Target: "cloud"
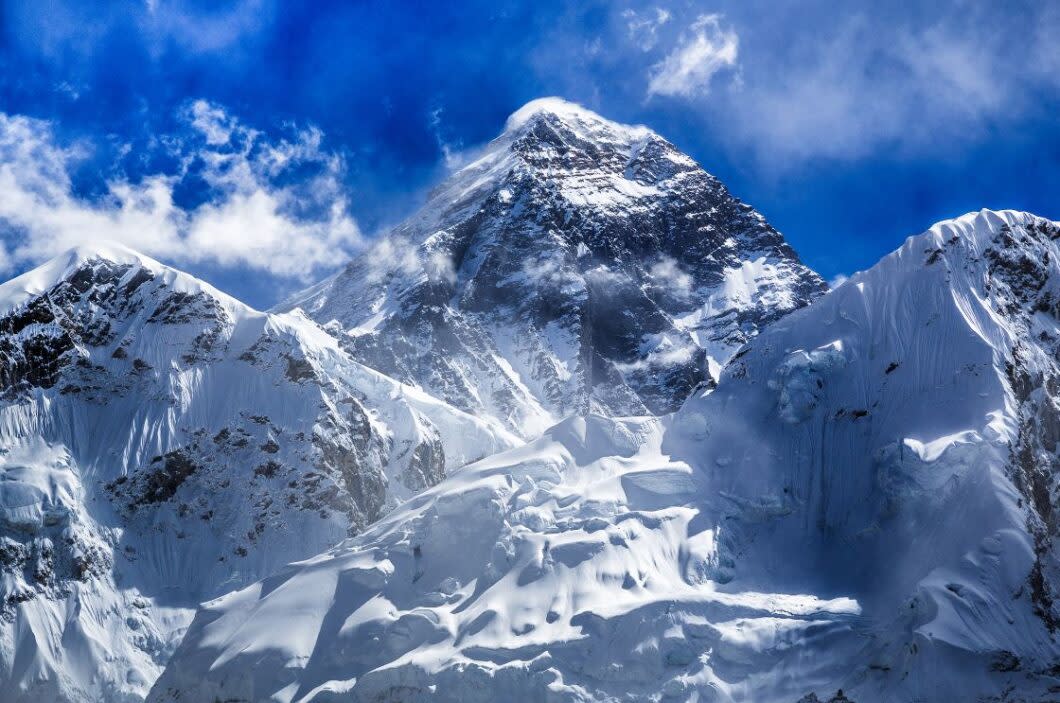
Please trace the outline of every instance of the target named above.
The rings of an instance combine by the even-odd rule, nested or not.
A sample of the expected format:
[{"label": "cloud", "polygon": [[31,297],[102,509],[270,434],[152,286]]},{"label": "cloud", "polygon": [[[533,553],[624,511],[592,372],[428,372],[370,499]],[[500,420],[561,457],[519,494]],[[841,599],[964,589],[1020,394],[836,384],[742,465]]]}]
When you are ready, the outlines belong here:
[{"label": "cloud", "polygon": [[675,47],[653,70],[648,87],[648,95],[677,96],[689,97],[706,94],[713,78],[718,72],[735,67],[737,63],[739,44],[739,38],[733,30],[722,28],[720,14],[699,15]]},{"label": "cloud", "polygon": [[523,267],[523,275],[531,282],[540,287],[549,287],[560,288],[577,280],[577,273],[566,264],[562,256],[557,255],[525,260]]},{"label": "cloud", "polygon": [[671,13],[665,9],[656,7],[641,13],[629,8],[621,13],[626,22],[629,39],[635,43],[643,51],[649,51],[654,48],[658,41],[658,35],[660,28],[667,24],[671,18]]},{"label": "cloud", "polygon": [[429,279],[433,282],[444,282],[450,284],[454,284],[457,279],[457,273],[452,259],[447,252],[437,250],[427,253],[424,263],[424,267]]},{"label": "cloud", "polygon": [[690,295],[693,281],[691,276],[680,268],[676,260],[667,256],[663,256],[649,268],[649,272],[654,284],[667,290],[677,298],[686,298]]},{"label": "cloud", "polygon": [[[82,197],[71,177],[91,145],[60,143],[52,123],[0,112],[0,228],[11,254],[0,259],[0,264],[34,264],[73,246],[108,238],[172,262],[211,262],[225,267],[243,266],[294,279],[307,280],[319,269],[334,268],[362,244],[360,231],[349,213],[342,178],[345,166],[341,157],[322,149],[322,134],[314,128],[292,129],[287,137],[273,140],[239,122],[220,107],[197,100],[181,113],[186,132],[164,139],[178,166],[168,172],[148,174],[133,181],[121,175],[105,181],[102,197]],[[199,185],[205,195],[196,205],[178,205],[177,190],[191,181]]]},{"label": "cloud", "polygon": [[207,144],[214,146],[227,144],[231,139],[235,126],[232,120],[223,109],[204,100],[196,100],[190,105],[189,112],[191,125],[205,136]]},{"label": "cloud", "polygon": [[447,245],[446,233],[441,231],[421,242],[414,242],[402,233],[394,232],[385,233],[370,241],[358,259],[359,273],[368,283],[377,284],[384,282],[391,275],[406,277],[424,276],[432,283],[454,285],[458,279],[458,271]]},{"label": "cloud", "polygon": [[623,273],[614,271],[606,265],[601,263],[585,271],[583,275],[586,280],[590,281],[598,286],[616,286],[628,281],[627,277]]},{"label": "cloud", "polygon": [[899,157],[935,150],[947,151],[985,136],[1002,125],[1046,109],[1045,96],[1055,96],[1060,85],[1055,37],[1060,30],[1060,12],[1032,7],[1024,11],[958,4],[933,8],[929,17],[890,16],[883,9],[852,14],[834,23],[828,34],[787,33],[774,27],[747,38],[740,64],[741,86],[702,105],[704,115],[732,145],[752,150],[763,162],[778,170],[814,159],[853,160],[884,151]]},{"label": "cloud", "polygon": [[468,153],[464,151],[461,143],[452,143],[443,136],[441,119],[444,109],[439,106],[430,112],[428,118],[428,125],[434,137],[439,150],[442,154],[446,169],[451,171],[459,169],[468,162]]},{"label": "cloud", "polygon": [[277,11],[273,0],[240,0],[222,5],[207,4],[197,8],[195,4],[170,0],[146,0],[143,14],[138,17],[141,30],[156,50],[168,42],[174,42],[187,52],[205,54],[226,52],[226,59],[230,57],[232,49],[270,25],[276,19]]},{"label": "cloud", "polygon": [[423,268],[418,247],[407,239],[400,236],[391,234],[380,237],[372,243],[370,249],[360,260],[369,266],[366,274],[370,282],[375,283],[381,281],[390,273],[398,273],[407,274],[415,272]]}]

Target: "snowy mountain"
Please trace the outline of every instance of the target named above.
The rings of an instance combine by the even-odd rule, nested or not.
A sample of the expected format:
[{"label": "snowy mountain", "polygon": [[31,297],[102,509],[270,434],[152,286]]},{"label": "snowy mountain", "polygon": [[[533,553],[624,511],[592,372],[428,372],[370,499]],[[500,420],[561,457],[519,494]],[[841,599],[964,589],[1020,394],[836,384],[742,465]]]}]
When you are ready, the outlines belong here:
[{"label": "snowy mountain", "polygon": [[259,313],[195,279],[117,245],[73,251],[0,287],[0,690],[3,701],[141,701],[185,628],[197,603],[266,576],[284,564],[311,555],[364,528],[408,496],[438,482],[447,471],[519,442],[502,428],[477,419],[352,361],[330,336],[303,316]]},{"label": "snowy mountain", "polygon": [[726,367],[715,390],[700,391],[672,416],[617,419],[592,415],[567,419],[531,443],[465,467],[341,545],[205,605],[148,700],[359,701],[803,701],[1042,701],[1060,686],[1057,515],[1060,413],[1060,224],[1022,213],[985,211],[938,224],[852,280],[759,333]]},{"label": "snowy mountain", "polygon": [[344,347],[358,360],[474,414],[496,418],[513,432],[529,439],[570,414],[633,415],[674,411],[698,385],[710,382],[731,355],[764,325],[807,303],[826,290],[820,278],[804,266],[778,232],[691,159],[648,128],[618,125],[575,105],[553,98],[533,101],[511,116],[503,133],[474,160],[437,187],[422,210],[332,278],[289,300],[280,309],[299,308],[342,338]]}]

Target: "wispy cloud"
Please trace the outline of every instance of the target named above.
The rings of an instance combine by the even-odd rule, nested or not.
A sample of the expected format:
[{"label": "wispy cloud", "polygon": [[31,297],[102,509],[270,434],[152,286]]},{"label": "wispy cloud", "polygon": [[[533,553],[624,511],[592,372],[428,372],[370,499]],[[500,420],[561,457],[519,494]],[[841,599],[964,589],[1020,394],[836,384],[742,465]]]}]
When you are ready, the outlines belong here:
[{"label": "wispy cloud", "polygon": [[199,8],[193,4],[171,0],[146,0],[143,14],[140,18],[140,23],[146,37],[159,49],[166,42],[174,42],[187,51],[206,54],[227,51],[239,43],[256,34],[271,23],[276,15],[275,3],[271,0],[240,0],[222,5],[207,4]]},{"label": "wispy cloud", "polygon": [[621,16],[625,19],[629,38],[643,51],[649,51],[655,47],[659,39],[659,30],[670,21],[672,16],[669,10],[659,7],[655,7],[639,12],[633,9],[624,10]]},{"label": "wispy cloud", "polygon": [[204,100],[196,100],[189,107],[187,113],[191,125],[205,137],[207,144],[213,146],[226,144],[230,141],[237,126],[235,122],[223,109]]},{"label": "wispy cloud", "polygon": [[[958,11],[940,11],[932,22],[856,14],[835,22],[829,32],[819,36],[793,35],[785,52],[774,46],[745,41],[739,88],[700,104],[718,133],[735,148],[748,148],[773,167],[781,169],[815,159],[855,160],[884,150],[899,156],[972,143],[1000,125],[1039,110],[1042,95],[1054,95],[1060,80],[1048,61],[1057,54],[1055,37],[1060,30],[1060,13],[1043,9],[1023,13],[963,7]],[[762,32],[759,36],[775,38],[776,34]]]},{"label": "wispy cloud", "polygon": [[[200,101],[190,104],[181,117],[188,131],[167,140],[179,166],[171,172],[147,175],[134,180],[116,177],[106,182],[104,197],[83,198],[74,186],[72,174],[87,150],[81,145],[60,143],[51,124],[30,118],[0,114],[0,231],[6,230],[8,255],[0,258],[0,265],[35,263],[72,246],[102,239],[116,240],[169,261],[210,262],[223,266],[246,266],[284,277],[306,279],[319,269],[330,268],[343,261],[361,242],[361,233],[349,213],[342,180],[343,158],[322,148],[322,133],[314,128],[293,129],[285,138],[273,139],[242,124],[218,106]],[[181,206],[175,193],[187,178],[205,187],[206,197],[194,205]]]},{"label": "wispy cloud", "polygon": [[446,139],[443,133],[442,116],[444,112],[443,108],[439,107],[432,110],[428,116],[428,125],[434,137],[439,150],[443,157],[443,161],[447,170],[455,170],[467,163],[467,153],[463,150],[463,146],[460,142],[453,143]]},{"label": "wispy cloud", "polygon": [[666,290],[676,297],[683,299],[688,297],[691,293],[693,281],[691,276],[683,270],[675,259],[667,256],[663,256],[648,269],[650,275],[657,286]]},{"label": "wispy cloud", "polygon": [[705,94],[709,89],[712,80],[718,72],[736,67],[739,50],[739,38],[731,28],[723,28],[719,14],[706,14],[698,17],[680,39],[677,45],[653,70],[648,87],[648,95],[679,96],[689,97]]}]

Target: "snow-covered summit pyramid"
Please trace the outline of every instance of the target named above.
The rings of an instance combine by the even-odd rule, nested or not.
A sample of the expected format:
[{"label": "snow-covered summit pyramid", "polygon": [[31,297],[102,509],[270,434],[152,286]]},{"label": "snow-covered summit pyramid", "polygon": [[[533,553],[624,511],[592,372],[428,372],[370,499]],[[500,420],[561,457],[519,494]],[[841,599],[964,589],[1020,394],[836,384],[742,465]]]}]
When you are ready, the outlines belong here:
[{"label": "snow-covered summit pyramid", "polygon": [[983,211],[938,224],[852,280],[760,333],[730,362],[713,392],[697,394],[672,416],[618,420],[595,416],[570,418],[527,445],[470,465],[340,546],[204,606],[149,701],[240,699],[307,703],[346,700],[459,701],[696,701],[790,703],[829,700],[858,702],[1047,701],[1060,683],[1057,496],[1060,474],[1060,224],[1024,213]]},{"label": "snow-covered summit pyramid", "polygon": [[271,315],[256,311],[196,279],[115,244],[74,250],[0,287],[0,690],[4,701],[138,701],[157,675],[197,602],[264,576],[293,559],[306,557],[363,528],[409,495],[439,481],[446,471],[518,442],[502,428],[477,419],[352,361],[332,337],[302,315]]},{"label": "snow-covered summit pyramid", "polygon": [[403,381],[415,384],[462,409],[495,418],[526,438],[566,416],[586,412],[620,415],[671,412],[765,324],[809,302],[825,290],[822,281],[800,261],[778,232],[687,156],[648,128],[619,125],[574,104],[552,98],[532,102],[509,117],[505,130],[473,160],[438,186],[420,211],[335,276],[291,299],[281,309],[303,308],[311,318],[331,327],[357,359]]}]

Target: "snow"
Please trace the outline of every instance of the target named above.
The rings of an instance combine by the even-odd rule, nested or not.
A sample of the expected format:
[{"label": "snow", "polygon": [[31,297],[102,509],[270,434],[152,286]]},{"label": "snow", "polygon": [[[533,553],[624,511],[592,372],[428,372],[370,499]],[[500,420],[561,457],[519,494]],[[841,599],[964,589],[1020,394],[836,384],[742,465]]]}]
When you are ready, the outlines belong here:
[{"label": "snow", "polygon": [[[290,561],[322,551],[460,465],[520,443],[516,437],[492,421],[478,419],[350,359],[337,340],[299,312],[272,315],[255,311],[196,279],[122,247],[107,245],[72,251],[1,287],[0,329],[7,330],[0,351],[0,569],[0,687],[5,701],[141,701],[183,633],[198,602],[263,578]],[[56,381],[22,370],[57,366]]]},{"label": "snow", "polygon": [[347,347],[357,359],[477,415],[491,417],[522,439],[532,439],[557,420],[588,410],[613,415],[668,412],[678,407],[693,387],[706,382],[764,324],[824,293],[824,285],[754,210],[739,202],[692,160],[647,128],[619,124],[566,101],[550,98],[532,102],[510,117],[504,132],[486,146],[477,158],[433,189],[424,207],[335,277],[288,300],[279,309],[303,308],[313,319],[347,335]]},{"label": "snow", "polygon": [[834,341],[809,352],[798,350],[790,353],[778,367],[768,383],[770,388],[778,391],[777,403],[779,416],[786,422],[797,423],[809,417],[820,403],[826,380],[845,365],[846,359],[843,353],[843,345],[841,341]]},{"label": "snow", "polygon": [[558,97],[544,97],[529,102],[508,117],[505,127],[504,134],[509,134],[519,131],[528,124],[536,117],[543,114],[554,116],[567,123],[586,125],[598,125],[603,122],[612,128],[619,128],[631,135],[638,138],[643,138],[655,133],[644,126],[628,126],[604,120],[597,114],[577,104]]},{"label": "snow", "polygon": [[[660,671],[698,659],[701,647],[721,636],[738,657],[749,648],[774,649],[757,637],[738,633],[777,626],[800,631],[858,616],[859,605],[847,597],[824,599],[801,594],[723,591],[702,578],[717,568],[714,531],[694,529],[695,510],[681,505],[680,497],[694,497],[697,483],[688,464],[668,460],[662,451],[663,425],[655,419],[612,420],[592,417],[567,420],[530,445],[470,466],[416,499],[362,537],[276,577],[274,586],[267,582],[206,605],[210,627],[189,632],[187,641],[211,672],[197,696],[261,696],[283,701],[308,700],[314,691],[351,691],[358,696],[376,696],[401,681],[410,700],[493,700],[501,693],[523,700],[536,682],[545,683],[560,700],[578,690],[581,677],[615,679],[620,687],[645,694],[661,685]],[[689,612],[665,617],[675,632],[656,642],[650,624],[679,602]],[[715,629],[708,614],[742,615],[744,625]],[[319,629],[327,620],[344,623],[324,649],[320,648]],[[382,637],[383,652],[367,652],[358,646],[371,631]],[[154,689],[161,701],[173,682],[168,672]],[[279,642],[267,634],[278,627],[292,635]],[[432,684],[421,671],[449,672]],[[652,667],[638,661],[650,651],[660,662]],[[302,669],[314,672],[311,680],[288,678]],[[246,657],[271,664],[247,670]],[[485,689],[477,671],[493,677]],[[628,661],[630,668],[624,674],[617,666]],[[607,646],[605,631],[615,632]]]},{"label": "snow", "polygon": [[275,313],[259,313],[194,278],[115,244],[76,249],[0,287],[0,697],[5,702],[346,701],[695,701],[774,703],[816,700],[892,701],[1045,700],[1059,686],[1060,568],[1054,508],[1060,498],[1060,224],[1020,212],[984,210],[938,224],[829,293],[761,217],[649,129],[618,124],[554,97],[513,113],[503,133],[433,193],[427,206],[348,269],[296,296]]},{"label": "snow", "polygon": [[104,260],[143,268],[156,273],[161,273],[175,290],[191,293],[204,292],[221,301],[228,307],[236,309],[248,309],[243,304],[204,282],[170,268],[147,256],[133,250],[120,243],[103,240],[92,244],[75,247],[32,270],[0,285],[0,316],[7,313],[48,290],[61,281],[65,280],[88,261]]},{"label": "snow", "polygon": [[[673,416],[614,419],[590,415],[566,419],[532,442],[470,465],[409,501],[361,535],[263,582],[206,604],[150,696],[150,701],[247,697],[282,702],[399,697],[404,701],[588,700],[691,700],[792,702],[812,693],[827,701],[840,689],[858,703],[1003,699],[1009,690],[1038,701],[1057,680],[1049,669],[1060,654],[1031,583],[1036,561],[1054,557],[1035,537],[1037,514],[1018,479],[1019,461],[1013,450],[1039,400],[1011,379],[1048,369],[1049,340],[1060,337],[1060,321],[1041,313],[1038,296],[1060,284],[1060,249],[1048,234],[1060,226],[1020,212],[981,212],[936,226],[842,287],[764,330],[723,370],[717,389],[700,393]],[[1021,260],[1005,237],[1037,249],[1046,280],[1000,256]]]}]

